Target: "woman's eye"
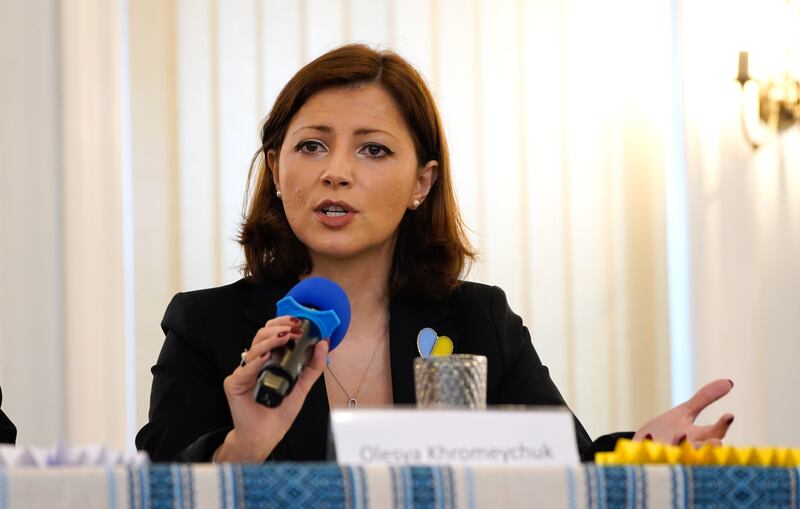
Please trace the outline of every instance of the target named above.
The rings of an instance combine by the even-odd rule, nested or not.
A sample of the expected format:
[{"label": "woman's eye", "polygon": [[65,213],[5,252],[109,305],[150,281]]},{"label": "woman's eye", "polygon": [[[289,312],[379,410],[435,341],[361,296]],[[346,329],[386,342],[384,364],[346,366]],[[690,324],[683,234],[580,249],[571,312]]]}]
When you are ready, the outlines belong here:
[{"label": "woman's eye", "polygon": [[308,153],[316,153],[320,152],[324,150],[324,146],[321,142],[314,140],[306,140],[297,145],[296,149]]},{"label": "woman's eye", "polygon": [[389,149],[382,145],[374,143],[371,143],[364,146],[361,151],[370,157],[375,158],[382,158],[392,153]]}]

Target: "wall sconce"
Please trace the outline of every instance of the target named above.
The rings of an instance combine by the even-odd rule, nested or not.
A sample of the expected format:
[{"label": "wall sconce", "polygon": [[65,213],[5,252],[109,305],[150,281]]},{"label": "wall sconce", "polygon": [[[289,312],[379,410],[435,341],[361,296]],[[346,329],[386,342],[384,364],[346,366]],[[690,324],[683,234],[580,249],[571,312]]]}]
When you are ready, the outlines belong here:
[{"label": "wall sconce", "polygon": [[[800,0],[759,0],[753,2],[749,17],[744,23],[742,35],[748,34],[756,52],[739,51],[737,82],[741,85],[740,122],[745,138],[754,150],[760,147],[772,133],[777,134],[796,125],[800,125]],[[757,105],[758,115],[752,114]],[[752,67],[755,76],[750,75]],[[757,128],[758,136],[753,135]],[[753,129],[755,123],[758,127]]]},{"label": "wall sconce", "polygon": [[755,140],[747,124],[744,87],[749,82],[755,82],[758,86],[758,115],[761,122],[772,132],[780,132],[800,123],[800,76],[793,76],[791,71],[787,70],[780,76],[761,80],[752,78],[749,74],[749,53],[743,50],[739,55],[738,74],[736,79],[740,84],[742,90],[740,108],[740,117],[742,129],[746,139],[753,149],[759,148],[765,140]]}]

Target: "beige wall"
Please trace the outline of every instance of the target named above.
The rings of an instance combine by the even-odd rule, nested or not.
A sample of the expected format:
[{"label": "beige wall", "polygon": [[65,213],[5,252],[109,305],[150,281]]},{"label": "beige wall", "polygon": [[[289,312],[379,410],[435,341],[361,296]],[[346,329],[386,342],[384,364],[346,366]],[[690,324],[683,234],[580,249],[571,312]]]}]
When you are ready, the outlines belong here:
[{"label": "beige wall", "polygon": [[731,410],[737,415],[730,439],[741,444],[770,443],[797,446],[800,442],[800,433],[792,423],[800,419],[800,402],[793,395],[793,389],[800,381],[800,374],[791,366],[800,353],[800,261],[800,126],[778,135],[756,131],[765,144],[756,152],[747,145],[739,124],[740,89],[735,80],[738,50],[750,49],[753,72],[761,70],[767,57],[755,42],[774,44],[771,51],[779,56],[785,49],[774,36],[790,42],[792,51],[800,53],[800,11],[795,5],[793,17],[780,9],[786,2],[747,2],[730,11],[729,22],[709,41],[707,27],[703,22],[731,5],[720,0],[700,3],[683,2],[681,14],[683,41],[683,84],[686,118],[686,154],[690,255],[691,323],[694,345],[691,372],[696,382],[718,377],[732,378],[736,384],[732,395],[714,411]]}]

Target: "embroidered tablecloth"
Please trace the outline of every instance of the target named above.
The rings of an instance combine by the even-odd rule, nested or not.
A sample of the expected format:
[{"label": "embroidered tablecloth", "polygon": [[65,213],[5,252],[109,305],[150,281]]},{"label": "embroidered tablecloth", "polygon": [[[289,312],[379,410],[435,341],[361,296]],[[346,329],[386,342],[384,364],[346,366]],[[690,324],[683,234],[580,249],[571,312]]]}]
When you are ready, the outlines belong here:
[{"label": "embroidered tablecloth", "polygon": [[399,467],[379,466],[355,467],[330,464],[286,464],[262,465],[152,465],[145,467],[26,469],[22,468],[0,469],[0,509],[70,508],[93,509],[173,508],[178,509],[228,509],[274,507],[355,508],[510,508],[514,507],[591,508],[610,509],[619,507],[644,508],[798,508],[798,468],[648,466],[644,467],[604,467],[588,464],[573,468],[479,467]]}]

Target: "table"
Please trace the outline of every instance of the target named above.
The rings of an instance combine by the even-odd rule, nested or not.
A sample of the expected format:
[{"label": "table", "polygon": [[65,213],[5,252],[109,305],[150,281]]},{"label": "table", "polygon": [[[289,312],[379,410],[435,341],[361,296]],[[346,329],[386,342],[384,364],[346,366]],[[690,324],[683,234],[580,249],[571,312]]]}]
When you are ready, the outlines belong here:
[{"label": "table", "polygon": [[329,463],[303,464],[284,463],[252,466],[239,465],[177,464],[104,468],[0,469],[0,509],[28,509],[65,507],[87,509],[169,508],[182,509],[228,509],[270,507],[359,508],[474,508],[549,507],[613,509],[618,507],[687,508],[723,507],[798,508],[798,468],[656,466],[634,467],[583,465],[576,467],[437,467],[341,466]]}]

